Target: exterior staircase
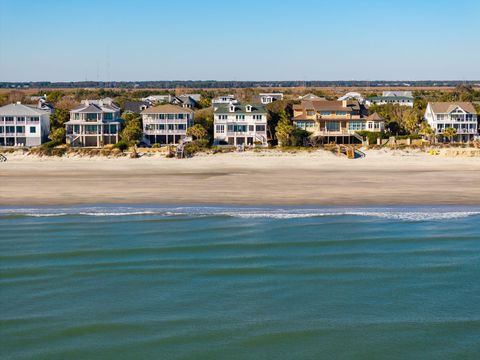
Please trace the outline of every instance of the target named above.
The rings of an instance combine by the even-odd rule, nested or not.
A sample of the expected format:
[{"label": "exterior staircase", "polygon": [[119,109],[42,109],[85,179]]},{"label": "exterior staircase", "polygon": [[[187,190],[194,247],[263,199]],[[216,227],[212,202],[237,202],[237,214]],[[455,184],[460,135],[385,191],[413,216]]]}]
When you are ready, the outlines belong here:
[{"label": "exterior staircase", "polygon": [[187,144],[193,141],[192,137],[183,137],[179,142],[176,148],[176,157],[179,158],[184,158],[185,156],[184,149],[186,144]]}]

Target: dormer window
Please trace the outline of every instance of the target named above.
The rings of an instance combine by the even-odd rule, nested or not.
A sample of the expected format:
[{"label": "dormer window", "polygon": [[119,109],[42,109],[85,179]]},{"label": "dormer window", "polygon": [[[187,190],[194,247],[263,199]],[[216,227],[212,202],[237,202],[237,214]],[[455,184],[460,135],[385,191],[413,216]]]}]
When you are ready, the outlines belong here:
[{"label": "dormer window", "polygon": [[252,106],[250,105],[246,105],[246,112],[251,112],[252,110]]},{"label": "dormer window", "polygon": [[235,105],[231,104],[230,103],[229,110],[231,112],[235,112]]}]

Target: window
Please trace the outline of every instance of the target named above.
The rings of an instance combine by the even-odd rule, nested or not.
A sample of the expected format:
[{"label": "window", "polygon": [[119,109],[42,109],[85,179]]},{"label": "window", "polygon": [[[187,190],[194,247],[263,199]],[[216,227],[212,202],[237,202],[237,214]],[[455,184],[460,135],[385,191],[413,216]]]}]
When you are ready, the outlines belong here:
[{"label": "window", "polygon": [[88,134],[96,134],[97,132],[97,126],[95,125],[86,125],[85,128],[85,133]]},{"label": "window", "polygon": [[339,131],[340,127],[340,126],[339,122],[333,121],[327,121],[326,124],[326,129],[329,131]]},{"label": "window", "polygon": [[25,122],[25,117],[17,117],[17,122]]},{"label": "window", "polygon": [[168,120],[172,120],[175,119],[175,114],[167,114],[167,118]]},{"label": "window", "polygon": [[246,132],[247,130],[247,126],[245,125],[234,125],[234,132]]},{"label": "window", "polygon": [[236,120],[245,120],[245,115],[236,115]]},{"label": "window", "polygon": [[157,124],[156,127],[157,125],[157,130],[165,130],[165,124]]},{"label": "window", "polygon": [[[168,124],[168,130],[174,130],[174,124]],[[174,114],[170,114],[168,115],[172,115]]]},{"label": "window", "polygon": [[330,116],[331,114],[331,112],[329,111],[320,111],[320,115],[323,116]]},{"label": "window", "polygon": [[35,126],[31,126],[29,131],[31,134],[36,133],[36,127]]},{"label": "window", "polygon": [[186,125],[184,124],[178,124],[178,130],[185,130],[186,129]]},{"label": "window", "polygon": [[261,115],[253,115],[253,119],[256,120],[262,120],[263,118],[263,116]]},{"label": "window", "polygon": [[347,112],[343,111],[337,111],[336,114],[338,116],[346,116],[347,114]]},{"label": "window", "polygon": [[25,131],[25,127],[23,126],[17,126],[16,128],[16,132],[19,133],[24,133]]},{"label": "window", "polygon": [[227,120],[227,117],[229,116],[225,115],[218,115],[217,118],[219,120]]},{"label": "window", "polygon": [[252,132],[253,132],[255,127],[253,126],[255,125],[249,125],[249,131]]},{"label": "window", "polygon": [[216,132],[219,133],[224,133],[225,129],[225,126],[223,125],[216,125]]},{"label": "window", "polygon": [[4,128],[2,125],[0,128],[0,133],[4,133]]},{"label": "window", "polygon": [[74,113],[73,116],[73,120],[80,120],[80,114],[78,113]]},{"label": "window", "polygon": [[6,129],[6,131],[4,132],[9,133],[14,133],[15,131],[15,127],[13,126],[7,126]]},{"label": "window", "polygon": [[256,131],[259,132],[264,132],[266,129],[265,125],[256,125]]},{"label": "window", "polygon": [[10,116],[6,116],[8,117],[5,117],[5,121],[13,122],[14,120],[14,118]]},{"label": "window", "polygon": [[86,116],[86,121],[96,121],[97,119],[97,114],[95,113],[87,113]]},{"label": "window", "polygon": [[105,121],[106,120],[113,120],[113,113],[104,113],[103,117]]},{"label": "window", "polygon": [[307,116],[314,116],[315,115],[315,111],[309,110],[307,110]]},{"label": "window", "polygon": [[348,125],[349,129],[349,130],[353,130],[356,131],[365,129],[365,123],[361,121],[350,121]]}]

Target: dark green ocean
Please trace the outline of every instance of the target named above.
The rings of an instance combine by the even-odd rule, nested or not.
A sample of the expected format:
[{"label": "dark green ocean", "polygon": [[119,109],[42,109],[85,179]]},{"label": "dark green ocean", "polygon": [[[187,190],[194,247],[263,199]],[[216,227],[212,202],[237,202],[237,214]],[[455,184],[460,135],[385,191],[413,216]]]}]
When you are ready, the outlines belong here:
[{"label": "dark green ocean", "polygon": [[480,359],[480,207],[277,208],[141,206],[93,206],[60,208],[0,208],[0,359],[8,359]]}]

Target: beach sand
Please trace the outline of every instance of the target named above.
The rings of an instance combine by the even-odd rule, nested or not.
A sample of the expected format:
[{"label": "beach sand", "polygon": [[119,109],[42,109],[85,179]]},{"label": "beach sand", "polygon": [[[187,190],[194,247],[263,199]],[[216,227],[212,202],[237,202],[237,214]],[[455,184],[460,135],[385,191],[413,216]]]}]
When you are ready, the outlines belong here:
[{"label": "beach sand", "polygon": [[0,164],[0,206],[33,205],[122,203],[126,204],[143,203],[182,204],[308,205],[471,204],[480,204],[480,158],[434,156],[418,151],[368,150],[366,158],[351,160],[321,150],[313,152],[285,153],[273,151],[201,155],[188,159],[168,159],[159,154],[137,159],[123,158],[37,157],[18,154],[8,154],[9,161]]}]

